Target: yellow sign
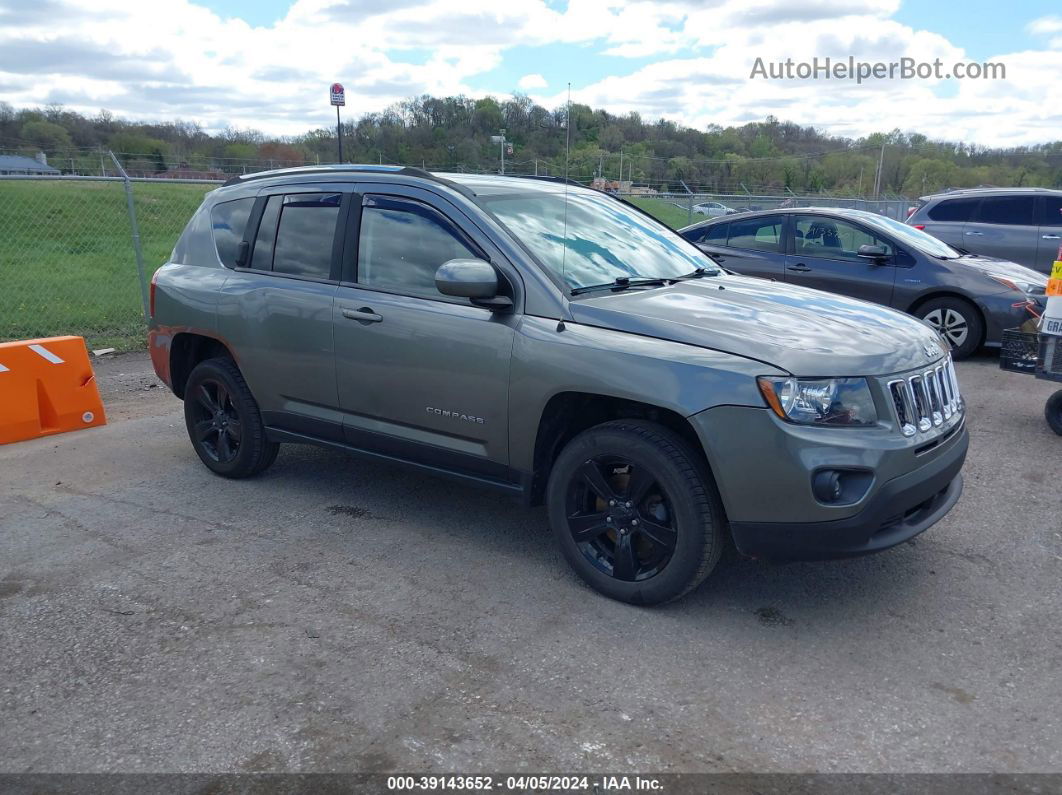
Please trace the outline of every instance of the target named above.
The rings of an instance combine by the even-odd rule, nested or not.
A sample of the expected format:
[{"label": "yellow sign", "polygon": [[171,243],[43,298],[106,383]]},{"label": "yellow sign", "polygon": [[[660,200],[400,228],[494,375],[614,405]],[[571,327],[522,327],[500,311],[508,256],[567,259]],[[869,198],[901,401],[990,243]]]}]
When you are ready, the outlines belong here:
[{"label": "yellow sign", "polygon": [[1046,296],[1062,296],[1062,261],[1055,261],[1048,282],[1046,292]]}]

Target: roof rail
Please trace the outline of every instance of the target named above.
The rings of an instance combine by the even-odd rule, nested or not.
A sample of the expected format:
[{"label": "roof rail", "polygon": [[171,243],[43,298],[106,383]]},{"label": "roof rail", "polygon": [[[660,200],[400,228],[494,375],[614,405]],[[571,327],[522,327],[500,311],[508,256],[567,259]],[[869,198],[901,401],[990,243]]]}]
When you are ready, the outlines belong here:
[{"label": "roof rail", "polygon": [[572,179],[560,176],[546,175],[508,174],[504,176],[509,176],[524,179],[530,179],[534,180],[556,182],[589,189],[592,190],[598,190]]},{"label": "roof rail", "polygon": [[335,173],[388,173],[420,178],[444,185],[470,197],[475,195],[465,187],[440,177],[424,169],[406,166],[367,164],[329,164],[318,166],[304,166],[282,169],[277,169],[236,176],[225,182],[222,187],[250,182],[255,180],[303,174],[311,175]]}]

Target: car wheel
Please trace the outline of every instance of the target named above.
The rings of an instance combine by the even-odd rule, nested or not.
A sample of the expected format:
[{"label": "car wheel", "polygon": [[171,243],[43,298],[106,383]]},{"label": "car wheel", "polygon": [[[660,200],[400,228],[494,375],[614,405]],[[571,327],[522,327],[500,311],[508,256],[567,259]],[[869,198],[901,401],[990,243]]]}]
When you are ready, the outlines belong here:
[{"label": "car wheel", "polygon": [[954,298],[939,298],[930,300],[918,307],[914,314],[934,327],[951,344],[953,359],[958,360],[968,358],[980,347],[984,329],[984,323],[979,310],[965,300]]},{"label": "car wheel", "polygon": [[254,475],[266,469],[275,461],[279,448],[277,443],[268,441],[258,406],[239,370],[231,359],[222,357],[206,360],[197,365],[189,376],[184,392],[184,409],[186,425],[193,447],[204,464],[215,473],[230,478],[242,478]]},{"label": "car wheel", "polygon": [[1045,417],[1048,424],[1053,431],[1058,435],[1062,435],[1062,389],[1052,394],[1045,405]]},{"label": "car wheel", "polygon": [[716,486],[700,457],[677,435],[656,423],[621,419],[599,425],[581,433],[568,443],[556,460],[547,485],[547,504],[551,527],[566,559],[587,584],[611,598],[634,604],[651,605],[679,598],[697,587],[714,568],[725,546],[728,526]]}]

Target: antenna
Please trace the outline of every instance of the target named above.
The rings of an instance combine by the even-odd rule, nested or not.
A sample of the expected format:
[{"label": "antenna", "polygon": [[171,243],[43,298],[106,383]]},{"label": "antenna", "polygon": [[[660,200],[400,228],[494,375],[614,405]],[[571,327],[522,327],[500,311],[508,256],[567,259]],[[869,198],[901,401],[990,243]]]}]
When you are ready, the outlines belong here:
[{"label": "antenna", "polygon": [[568,85],[567,101],[565,119],[566,138],[565,157],[565,173],[563,215],[563,234],[564,246],[562,250],[562,267],[561,274],[562,282],[565,278],[566,254],[568,242],[567,239],[567,209],[568,199],[569,165],[571,120],[570,116],[571,100],[571,84],[569,80]]}]

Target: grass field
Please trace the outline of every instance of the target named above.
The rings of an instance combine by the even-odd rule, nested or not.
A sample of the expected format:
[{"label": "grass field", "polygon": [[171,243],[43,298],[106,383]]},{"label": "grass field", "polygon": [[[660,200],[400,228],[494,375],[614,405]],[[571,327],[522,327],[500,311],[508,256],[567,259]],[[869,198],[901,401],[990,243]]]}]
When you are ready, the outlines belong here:
[{"label": "grass field", "polygon": [[[91,347],[114,347],[125,350],[145,346],[145,334],[139,283],[123,184],[117,182],[0,180],[0,341],[69,334],[84,336]],[[210,185],[134,183],[134,194],[147,276],[167,258],[176,240]]]},{"label": "grass field", "polygon": [[[662,222],[674,229],[685,227],[691,223],[687,209],[677,206],[675,202],[682,203],[683,199],[674,199],[625,197],[634,204],[649,213]],[[698,220],[703,217],[694,215],[693,220]]]}]

